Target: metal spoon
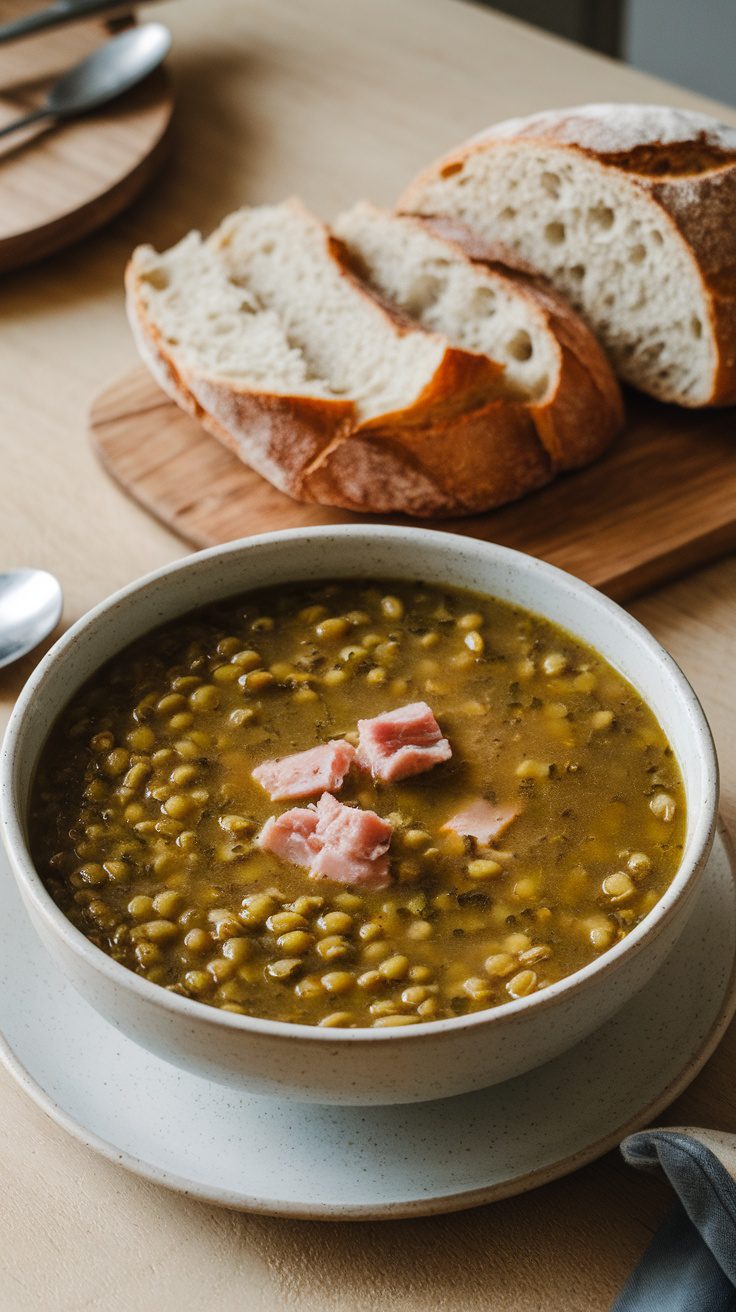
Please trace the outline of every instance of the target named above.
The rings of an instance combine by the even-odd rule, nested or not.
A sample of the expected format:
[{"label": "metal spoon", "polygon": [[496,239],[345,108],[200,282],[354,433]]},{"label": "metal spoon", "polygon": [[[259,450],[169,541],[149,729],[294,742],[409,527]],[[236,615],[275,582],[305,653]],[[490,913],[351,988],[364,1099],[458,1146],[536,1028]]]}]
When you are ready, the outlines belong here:
[{"label": "metal spoon", "polygon": [[88,112],[126,92],[148,75],[160,64],[170,49],[171,37],[168,29],[159,23],[152,22],[131,28],[112,38],[77,65],[58,78],[48,93],[45,102],[36,110],[0,128],[0,137],[44,118],[62,120]]},{"label": "metal spoon", "polygon": [[56,578],[46,571],[29,568],[0,572],[0,668],[10,664],[32,650],[54,629],[62,614],[63,596],[61,586]]}]

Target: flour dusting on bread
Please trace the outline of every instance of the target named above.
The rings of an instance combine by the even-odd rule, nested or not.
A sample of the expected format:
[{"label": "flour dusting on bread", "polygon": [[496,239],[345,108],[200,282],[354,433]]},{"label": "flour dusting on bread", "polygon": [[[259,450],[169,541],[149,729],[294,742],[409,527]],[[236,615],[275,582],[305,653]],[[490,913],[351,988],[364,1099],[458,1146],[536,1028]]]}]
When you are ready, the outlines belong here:
[{"label": "flour dusting on bread", "polygon": [[632,150],[644,145],[654,144],[664,146],[701,139],[705,144],[728,153],[736,153],[736,130],[708,115],[666,106],[618,103],[596,103],[546,111],[524,117],[508,118],[473,136],[470,142],[481,142],[491,138],[514,137],[530,133],[540,137],[548,128],[558,142],[578,145],[602,154],[615,154]]}]

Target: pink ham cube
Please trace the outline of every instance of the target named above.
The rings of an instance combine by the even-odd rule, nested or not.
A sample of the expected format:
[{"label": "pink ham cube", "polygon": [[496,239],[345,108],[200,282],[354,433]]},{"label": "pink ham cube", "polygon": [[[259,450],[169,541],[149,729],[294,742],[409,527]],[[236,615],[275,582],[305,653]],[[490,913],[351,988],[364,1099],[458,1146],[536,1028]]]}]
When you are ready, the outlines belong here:
[{"label": "pink ham cube", "polygon": [[493,804],[482,798],[476,798],[464,808],[452,816],[441,828],[452,830],[460,835],[474,837],[481,845],[486,845],[498,838],[520,813],[516,808],[509,806],[500,806]]},{"label": "pink ham cube", "polygon": [[373,811],[344,805],[326,792],[317,804],[318,820],[316,835],[321,844],[321,849],[309,872],[313,876],[369,888],[384,888],[389,882],[388,850],[392,834],[392,826]]},{"label": "pink ham cube", "polygon": [[297,865],[310,866],[320,850],[319,841],[315,837],[318,819],[315,807],[308,808],[293,808],[279,816],[271,816],[264,826],[257,841],[261,848],[272,853],[281,859]]},{"label": "pink ham cube", "polygon": [[388,851],[393,827],[372,811],[344,805],[328,793],[324,793],[316,806],[292,809],[268,820],[259,837],[259,845],[283,859],[309,868],[310,876],[377,890],[386,887],[390,881]]},{"label": "pink ham cube", "polygon": [[443,735],[430,707],[424,701],[401,707],[373,718],[358,720],[359,740],[357,755],[357,763],[371,772],[374,778],[386,782],[393,782],[430,769],[435,765],[450,759],[452,752],[449,742]]},{"label": "pink ham cube", "polygon": [[356,753],[351,744],[342,739],[338,739],[280,759],[267,761],[252,771],[252,776],[265,790],[273,801],[296,799],[328,791],[332,792],[340,788],[355,759]]}]

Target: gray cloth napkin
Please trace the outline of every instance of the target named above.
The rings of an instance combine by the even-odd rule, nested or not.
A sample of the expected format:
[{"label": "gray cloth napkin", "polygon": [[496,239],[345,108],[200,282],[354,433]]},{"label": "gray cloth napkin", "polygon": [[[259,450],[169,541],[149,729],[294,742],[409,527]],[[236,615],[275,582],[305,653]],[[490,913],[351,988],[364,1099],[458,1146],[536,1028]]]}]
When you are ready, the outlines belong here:
[{"label": "gray cloth napkin", "polygon": [[655,1129],[631,1135],[620,1146],[628,1165],[665,1174],[679,1198],[613,1305],[612,1312],[736,1312],[736,1138],[708,1130]]}]

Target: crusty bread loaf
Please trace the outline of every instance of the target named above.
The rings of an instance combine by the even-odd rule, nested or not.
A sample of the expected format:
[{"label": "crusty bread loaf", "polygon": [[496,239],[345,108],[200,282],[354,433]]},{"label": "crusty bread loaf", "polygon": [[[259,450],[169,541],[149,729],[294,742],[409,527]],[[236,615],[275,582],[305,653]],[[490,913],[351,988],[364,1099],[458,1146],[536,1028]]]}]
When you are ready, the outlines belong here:
[{"label": "crusty bread loaf", "polygon": [[653,106],[589,105],[498,123],[427,169],[402,195],[398,208],[427,215],[446,214],[469,224],[487,241],[502,241],[544,274],[581,311],[601,339],[621,378],[660,399],[688,406],[736,403],[736,131],[705,115]]},{"label": "crusty bread loaf", "polygon": [[443,334],[453,347],[483,354],[504,365],[510,381],[529,406],[541,440],[556,470],[566,470],[589,462],[602,452],[620,427],[623,418],[620,391],[602,349],[575,311],[539,278],[509,264],[509,253],[482,245],[470,230],[458,222],[389,214],[363,201],[338,218],[334,227],[370,285],[429,330]]},{"label": "crusty bread loaf", "polygon": [[[130,320],[143,357],[164,389],[257,471],[295,498],[374,512],[402,511],[416,516],[468,514],[507,502],[549,481],[556,471],[593,457],[610,439],[620,419],[617,388],[588,332],[573,316],[561,314],[561,335],[574,339],[567,376],[572,394],[576,376],[583,403],[561,395],[549,398],[538,378],[535,386],[522,381],[522,361],[510,375],[486,354],[432,330],[377,293],[356,272],[350,251],[299,204],[244,209],[226,219],[206,242],[194,233],[161,256],[147,246],[135,251],[126,274]],[[448,246],[448,261],[473,270],[458,247]],[[556,364],[548,325],[544,335],[552,375]]]}]

